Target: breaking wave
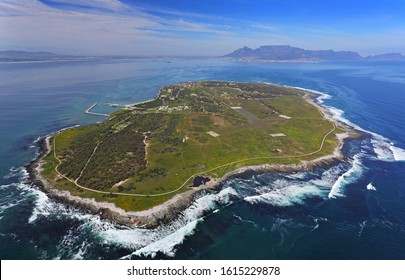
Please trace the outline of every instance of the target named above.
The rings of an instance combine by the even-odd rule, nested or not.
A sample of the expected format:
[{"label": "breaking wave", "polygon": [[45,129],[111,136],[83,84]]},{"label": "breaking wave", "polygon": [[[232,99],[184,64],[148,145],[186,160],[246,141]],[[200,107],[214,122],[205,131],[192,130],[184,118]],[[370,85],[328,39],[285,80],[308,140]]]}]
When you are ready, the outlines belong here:
[{"label": "breaking wave", "polygon": [[27,187],[28,187],[27,183],[25,182],[28,177],[28,174],[25,169],[21,168],[16,168],[12,167],[7,175],[2,178],[7,179],[17,179],[19,182],[14,182],[7,184],[0,185],[0,189],[2,192],[0,199],[0,214],[3,214],[6,210],[14,207],[27,200],[27,197],[24,195],[17,195],[15,191],[17,188],[21,193],[26,194],[28,193]]},{"label": "breaking wave", "polygon": [[346,118],[344,116],[344,111],[340,109],[330,106],[323,104],[324,100],[331,99],[331,95],[319,91],[298,87],[291,87],[293,88],[310,92],[317,94],[318,96],[316,99],[318,104],[320,104],[329,111],[329,116],[337,121],[347,125],[357,130],[371,135],[371,143],[376,156],[379,160],[388,161],[405,161],[405,150],[401,148],[397,147],[388,139],[383,136],[373,132],[365,129],[355,124]]},{"label": "breaking wave", "polygon": [[321,197],[325,194],[321,189],[316,186],[308,184],[302,184],[292,185],[286,184],[277,180],[274,184],[275,184],[276,188],[270,188],[266,190],[262,190],[264,193],[257,195],[245,197],[244,200],[252,204],[260,203],[264,203],[279,207],[287,207],[292,206],[296,204],[301,204],[308,198],[317,196]]},{"label": "breaking wave", "polygon": [[377,191],[377,190],[373,184],[371,183],[369,183],[366,188],[368,189],[366,190],[376,191]]},{"label": "breaking wave", "polygon": [[378,159],[384,161],[405,161],[405,150],[401,148],[396,146],[386,138],[377,134],[372,133],[373,137],[371,140],[371,143],[374,151]]},{"label": "breaking wave", "polygon": [[344,111],[330,106],[326,106],[331,113],[331,117],[340,122],[352,127],[357,130],[371,135],[371,144],[377,159],[384,161],[400,161],[405,160],[405,150],[395,146],[393,144],[390,140],[378,134],[362,128],[343,117]]},{"label": "breaking wave", "polygon": [[251,204],[268,204],[277,207],[288,207],[305,203],[309,198],[316,198],[327,199],[331,190],[343,172],[347,171],[346,164],[341,163],[324,170],[319,173],[305,172],[299,172],[295,174],[281,174],[277,176],[282,177],[270,181],[262,180],[257,176],[253,176],[249,182],[241,182],[238,186],[238,191],[242,190],[248,195],[243,195],[243,200]]},{"label": "breaking wave", "polygon": [[363,172],[363,166],[360,159],[360,154],[356,154],[352,162],[352,167],[347,171],[340,176],[333,185],[328,195],[328,196],[331,200],[333,198],[344,197],[345,187],[360,178]]},{"label": "breaking wave", "polygon": [[23,168],[19,168],[11,167],[8,174],[3,177],[3,179],[21,178],[25,178],[26,176],[24,175],[26,175]]},{"label": "breaking wave", "polygon": [[159,251],[160,252],[170,257],[174,257],[176,251],[175,248],[177,245],[182,244],[185,238],[193,234],[198,222],[197,220],[189,223],[172,233],[163,238],[151,243],[148,245],[134,252],[132,255],[143,256],[151,256],[153,259]]},{"label": "breaking wave", "polygon": [[395,160],[398,161],[405,161],[405,150],[400,148],[393,145],[392,146],[391,144],[390,149],[392,152]]},{"label": "breaking wave", "polygon": [[129,255],[122,257],[124,259],[129,259],[133,256],[144,256],[153,258],[160,252],[170,257],[174,256],[178,245],[182,244],[187,237],[193,234],[199,222],[203,221],[205,215],[214,211],[231,203],[233,197],[237,196],[236,191],[230,187],[222,189],[218,194],[210,193],[205,193],[195,200],[191,206],[186,209],[181,213],[180,217],[167,225],[162,225],[155,229],[123,229],[111,228],[99,233],[102,239],[111,244],[118,244],[135,251]]},{"label": "breaking wave", "polygon": [[[3,185],[2,187],[13,188],[17,190],[18,194],[12,191],[8,200],[12,201],[7,207],[11,207],[25,201],[29,200],[33,200],[34,204],[31,215],[28,220],[28,223],[34,223],[39,216],[49,216],[53,210],[55,210],[57,204],[49,199],[47,195],[32,185],[28,179],[29,175],[25,168],[21,167],[22,168],[11,168],[9,174],[4,177],[4,178],[17,180],[17,182],[11,183],[7,185]],[[62,204],[59,204],[61,208]]]},{"label": "breaking wave", "polygon": [[[17,183],[2,185],[3,189],[17,188],[20,200],[14,200],[4,195],[4,203],[0,199],[0,215],[5,210],[16,205],[21,201],[29,201],[32,208],[28,223],[33,226],[41,225],[38,221],[45,219],[51,221],[71,221],[67,224],[75,224],[73,228],[68,228],[58,243],[58,255],[55,259],[83,259],[90,253],[94,240],[100,240],[100,244],[113,244],[133,251],[132,256],[148,256],[153,258],[159,252],[169,256],[174,256],[178,245],[183,243],[186,237],[192,235],[199,222],[203,221],[204,217],[217,209],[225,207],[231,203],[233,198],[238,196],[236,192],[232,187],[226,187],[217,193],[207,192],[200,195],[193,204],[182,212],[179,218],[170,223],[151,230],[145,229],[137,229],[118,227],[109,221],[101,220],[99,216],[86,213],[52,200],[44,193],[31,184],[28,179],[28,172],[24,168],[12,169],[7,177],[18,179]],[[11,192],[10,196],[15,195]]]},{"label": "breaking wave", "polygon": [[288,87],[296,89],[309,92],[314,93],[317,95],[318,95],[317,100],[320,104],[324,103],[324,100],[331,99],[332,97],[332,96],[326,93],[315,90],[299,87],[290,86]]},{"label": "breaking wave", "polygon": [[52,203],[46,194],[40,191],[34,191],[33,189],[32,193],[35,197],[35,205],[33,209],[32,213],[28,220],[28,223],[33,223],[37,220],[39,216],[46,217],[50,215],[52,211],[55,207],[54,203]]}]

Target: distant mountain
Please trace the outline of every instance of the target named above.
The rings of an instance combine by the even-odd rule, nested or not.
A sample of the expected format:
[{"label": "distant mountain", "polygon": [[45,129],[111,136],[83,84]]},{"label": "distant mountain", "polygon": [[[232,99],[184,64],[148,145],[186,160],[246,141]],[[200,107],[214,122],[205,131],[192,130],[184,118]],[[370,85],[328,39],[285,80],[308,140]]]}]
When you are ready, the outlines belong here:
[{"label": "distant mountain", "polygon": [[385,53],[387,54],[383,54],[371,56],[366,57],[365,59],[375,61],[396,61],[405,60],[405,56],[399,53]]},{"label": "distant mountain", "polygon": [[123,55],[114,55],[92,56],[86,56],[66,55],[58,54],[50,52],[43,52],[45,51],[37,52],[31,52],[21,51],[9,50],[7,51],[0,51],[0,62],[29,62],[52,61],[61,61],[72,60],[89,61],[101,60],[120,59],[129,59],[152,58],[168,58],[165,56],[145,56]]},{"label": "distant mountain", "polygon": [[401,54],[397,53],[386,54],[364,57],[360,56],[357,52],[347,51],[319,50],[307,50],[287,45],[274,45],[270,46],[262,46],[256,49],[252,49],[245,46],[245,47],[238,49],[231,53],[222,57],[224,58],[249,61],[314,61],[353,61],[376,60],[405,60],[405,56]]},{"label": "distant mountain", "polygon": [[0,61],[7,62],[33,61],[55,60],[59,60],[66,59],[68,60],[80,58],[78,56],[64,55],[57,54],[49,52],[32,52],[18,51],[10,50],[8,51],[0,51]]}]

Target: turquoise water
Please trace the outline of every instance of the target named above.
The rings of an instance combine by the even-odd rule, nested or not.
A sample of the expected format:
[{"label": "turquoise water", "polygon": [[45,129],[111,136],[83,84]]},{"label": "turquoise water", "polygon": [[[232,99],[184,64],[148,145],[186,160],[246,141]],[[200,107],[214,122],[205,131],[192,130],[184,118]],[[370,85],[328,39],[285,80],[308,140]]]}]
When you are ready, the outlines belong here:
[{"label": "turquoise water", "polygon": [[[348,63],[344,64],[322,63],[251,63],[182,59],[139,59],[122,61],[0,64],[0,258],[5,259],[105,259],[132,258],[227,259],[405,259],[405,254],[405,94],[405,63]],[[130,229],[119,227],[97,217],[52,201],[28,180],[24,166],[37,155],[35,142],[38,138],[68,126],[98,122],[104,118],[83,114],[84,109],[98,101],[97,112],[107,112],[113,110],[106,103],[133,103],[153,98],[161,86],[179,82],[204,79],[267,82],[311,89],[328,95],[319,95],[319,101],[329,108],[336,118],[371,133],[365,139],[348,142],[344,148],[348,161],[329,168],[294,174],[262,174],[230,179],[217,190],[201,194],[192,206],[185,210],[181,218],[168,225],[163,225],[155,230]]]}]

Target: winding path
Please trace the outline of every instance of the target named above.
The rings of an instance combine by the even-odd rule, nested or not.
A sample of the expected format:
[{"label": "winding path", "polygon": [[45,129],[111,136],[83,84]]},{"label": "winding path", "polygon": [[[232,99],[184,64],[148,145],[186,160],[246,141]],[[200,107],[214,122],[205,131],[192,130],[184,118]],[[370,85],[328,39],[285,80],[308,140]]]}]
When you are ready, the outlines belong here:
[{"label": "winding path", "polygon": [[[244,162],[253,160],[280,159],[297,158],[310,156],[320,152],[323,148],[326,138],[336,130],[336,126],[334,122],[329,119],[325,117],[324,113],[314,104],[320,114],[327,120],[332,124],[333,128],[329,132],[325,134],[323,138],[320,146],[318,150],[305,154],[285,156],[261,157],[254,157],[235,161],[224,164],[209,170],[203,171],[192,175],[179,187],[173,190],[163,193],[157,194],[153,194],[145,195],[147,194],[125,193],[109,192],[96,190],[89,188],[83,186],[77,183],[84,169],[85,168],[98,147],[100,143],[98,143],[89,159],[86,163],[81,172],[79,176],[76,180],[72,180],[58,171],[58,167],[61,165],[62,161],[57,157],[56,152],[56,139],[59,134],[58,132],[53,139],[53,145],[54,157],[58,160],[59,164],[54,168],[57,174],[66,179],[80,188],[88,191],[103,194],[109,194],[125,196],[144,197],[155,197],[162,196],[174,193],[186,186],[188,182],[196,176],[205,174],[221,168],[224,168],[230,165]],[[306,98],[307,94],[303,97]],[[97,104],[96,102],[93,107]]]}]

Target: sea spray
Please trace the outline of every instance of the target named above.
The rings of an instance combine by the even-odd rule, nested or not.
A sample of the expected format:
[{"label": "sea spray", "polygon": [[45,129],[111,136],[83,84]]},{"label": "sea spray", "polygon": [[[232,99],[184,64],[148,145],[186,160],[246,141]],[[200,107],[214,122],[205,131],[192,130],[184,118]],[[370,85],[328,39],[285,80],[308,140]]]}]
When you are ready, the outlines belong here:
[{"label": "sea spray", "polygon": [[[321,197],[325,194],[321,189],[313,185],[303,183],[303,184],[288,185],[281,187],[279,186],[275,188],[268,190],[262,194],[251,196],[245,197],[244,200],[252,204],[263,203],[268,204],[279,207],[287,207],[292,206],[296,204],[300,204],[304,203],[307,198],[312,197]],[[274,185],[278,185],[281,183],[276,181]]]},{"label": "sea spray", "polygon": [[333,119],[357,130],[371,135],[371,141],[374,151],[376,155],[379,160],[388,161],[405,161],[405,150],[399,147],[393,145],[391,141],[387,138],[374,132],[368,130],[363,128],[344,117],[345,112],[343,110],[324,104],[324,100],[331,99],[331,95],[326,93],[310,89],[299,87],[290,87],[297,89],[313,93],[317,95],[316,102],[323,107],[327,109],[327,112]]},{"label": "sea spray", "polygon": [[371,183],[370,183],[366,186],[367,190],[373,191],[377,191],[377,190],[373,184]]},{"label": "sea spray", "polygon": [[356,154],[352,162],[352,167],[347,171],[339,177],[333,185],[328,195],[329,199],[335,198],[342,197],[346,196],[344,194],[345,188],[348,184],[352,183],[358,179],[362,175],[363,171],[363,166],[360,159],[360,154]]},{"label": "sea spray", "polygon": [[151,243],[144,247],[134,252],[132,255],[143,256],[149,256],[154,258],[158,252],[160,252],[170,257],[174,256],[176,251],[175,248],[178,245],[182,244],[185,238],[193,234],[199,220],[194,221],[187,224],[183,227],[178,230],[155,242]]},{"label": "sea spray", "polygon": [[201,194],[193,203],[193,204],[182,212],[177,219],[166,225],[162,225],[154,229],[122,229],[114,228],[98,233],[106,243],[118,244],[124,247],[134,250],[134,252],[121,258],[127,259],[133,256],[142,256],[155,257],[158,252],[162,253],[168,256],[174,256],[177,245],[182,244],[186,237],[192,235],[199,222],[203,221],[204,216],[208,213],[212,213],[219,207],[223,207],[232,201],[232,198],[237,196],[237,192],[232,187],[228,187],[223,189],[216,194],[211,192]]},{"label": "sea spray", "polygon": [[395,160],[398,161],[405,161],[405,150],[400,148],[393,145],[390,145],[390,149],[392,152]]}]

